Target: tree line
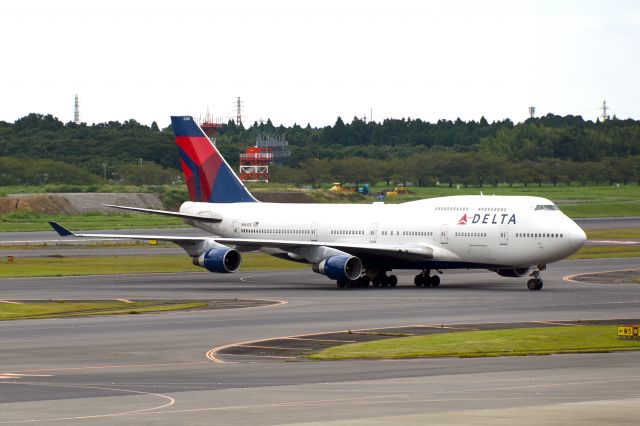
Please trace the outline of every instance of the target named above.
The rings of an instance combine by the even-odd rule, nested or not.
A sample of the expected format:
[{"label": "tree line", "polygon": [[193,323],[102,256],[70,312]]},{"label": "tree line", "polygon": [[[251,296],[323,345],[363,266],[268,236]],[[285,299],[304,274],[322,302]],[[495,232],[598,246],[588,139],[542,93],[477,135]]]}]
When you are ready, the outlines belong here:
[{"label": "tree line", "polygon": [[549,184],[558,185],[606,185],[634,183],[640,185],[640,156],[633,156],[622,158],[607,157],[598,162],[580,162],[550,158],[543,158],[538,161],[523,160],[515,161],[485,153],[432,152],[419,154],[411,157],[383,160],[355,157],[337,160],[322,159],[318,160],[310,160],[299,167],[277,165],[272,167],[271,180],[277,182],[316,186],[322,183],[336,181],[358,184],[384,182],[389,186],[396,184],[423,186],[443,185],[480,186],[490,186],[522,184],[525,186]]},{"label": "tree line", "polygon": [[[220,130],[217,145],[230,164],[237,169],[238,155],[254,143],[258,134],[286,134],[292,154],[289,158],[273,166],[272,181],[312,184],[334,180],[350,182],[411,182],[418,185],[430,185],[436,182],[466,185],[494,185],[500,182],[534,184],[639,183],[638,157],[640,153],[640,121],[612,119],[602,122],[585,120],[579,116],[558,116],[550,114],[515,124],[507,119],[490,123],[482,117],[479,121],[443,120],[431,123],[418,119],[386,119],[381,122],[366,122],[356,117],[348,124],[339,117],[333,125],[317,128],[308,125],[276,126],[269,120],[243,127],[230,120]],[[116,121],[89,125],[62,122],[51,115],[30,114],[11,123],[0,121],[0,185],[26,185],[58,182],[79,183],[112,181],[137,184],[158,184],[178,182],[181,176],[171,126],[161,129],[155,122],[148,126],[131,119],[121,123]]]}]

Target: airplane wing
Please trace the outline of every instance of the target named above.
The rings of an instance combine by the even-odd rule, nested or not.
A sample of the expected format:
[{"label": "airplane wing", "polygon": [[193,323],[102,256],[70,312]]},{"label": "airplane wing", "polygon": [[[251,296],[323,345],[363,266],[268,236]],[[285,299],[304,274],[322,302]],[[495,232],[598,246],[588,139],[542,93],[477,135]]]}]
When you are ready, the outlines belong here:
[{"label": "airplane wing", "polygon": [[[364,259],[373,257],[377,259],[384,257],[407,260],[427,260],[433,258],[433,247],[426,244],[409,243],[405,244],[389,244],[367,243],[356,244],[282,240],[248,239],[220,238],[212,236],[204,239],[213,240],[218,243],[233,245],[240,249],[255,250],[262,248],[275,248],[287,251],[299,249],[306,247],[330,247]],[[223,219],[206,210],[202,215],[193,215],[167,211],[107,204],[102,205],[118,209],[170,216],[196,221],[219,223]],[[102,238],[153,239],[173,242],[182,246],[180,242],[185,240],[176,237],[146,236],[125,236],[86,234],[84,235]]]},{"label": "airplane wing", "polygon": [[50,226],[62,237],[84,237],[93,238],[116,239],[154,240],[171,242],[177,244],[187,252],[191,256],[199,255],[203,248],[216,239],[212,236],[194,237],[151,235],[116,234],[82,233],[75,233],[71,231],[54,221],[49,221]]},{"label": "airplane wing", "polygon": [[153,235],[81,233],[74,233],[54,221],[48,222],[61,237],[82,237],[116,239],[130,239],[168,241],[179,245],[192,256],[199,254],[197,249],[202,248],[204,244],[212,242],[254,250],[261,248],[275,248],[285,251],[293,251],[309,247],[330,247],[364,259],[382,257],[409,260],[426,260],[434,258],[432,246],[414,243],[408,244],[348,243],[340,243],[316,241],[302,241],[280,240],[224,238],[215,236],[191,237]]},{"label": "airplane wing", "polygon": [[210,240],[215,237],[189,237],[171,236],[149,235],[121,234],[107,234],[85,233],[75,233],[71,231],[54,221],[49,221],[50,226],[61,236],[66,237],[86,237],[95,238],[118,239],[129,239],[150,240],[169,241],[173,242],[182,241],[199,241]]}]

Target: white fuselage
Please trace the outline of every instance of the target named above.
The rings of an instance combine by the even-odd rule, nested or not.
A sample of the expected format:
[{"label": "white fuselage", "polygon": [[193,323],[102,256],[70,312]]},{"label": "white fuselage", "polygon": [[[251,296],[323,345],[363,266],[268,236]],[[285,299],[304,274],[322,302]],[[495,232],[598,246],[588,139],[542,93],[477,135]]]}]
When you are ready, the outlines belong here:
[{"label": "white fuselage", "polygon": [[211,233],[226,238],[330,242],[339,243],[390,245],[397,244],[421,244],[433,248],[433,259],[429,262],[436,267],[491,267],[495,266],[524,267],[558,261],[572,254],[583,245],[586,237],[581,228],[565,215],[550,201],[544,198],[524,196],[451,196],[396,204],[306,204],[242,203],[220,204],[186,202],[181,206],[180,213],[222,218],[220,223],[187,222]]}]

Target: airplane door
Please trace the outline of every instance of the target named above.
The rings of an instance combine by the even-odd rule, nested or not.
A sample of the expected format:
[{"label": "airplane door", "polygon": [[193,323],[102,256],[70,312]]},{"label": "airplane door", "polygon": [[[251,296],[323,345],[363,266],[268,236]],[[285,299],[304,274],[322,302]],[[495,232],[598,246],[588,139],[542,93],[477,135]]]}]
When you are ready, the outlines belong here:
[{"label": "airplane door", "polygon": [[501,225],[500,228],[500,245],[507,245],[508,243],[508,225]]},{"label": "airplane door", "polygon": [[233,230],[234,234],[238,234],[240,230],[239,222],[237,221],[233,221]]},{"label": "airplane door", "polygon": [[370,227],[370,242],[372,243],[376,243],[377,239],[377,223],[372,223]]},{"label": "airplane door", "polygon": [[311,225],[311,241],[317,241],[318,239],[318,224],[317,222],[313,222]]},{"label": "airplane door", "polygon": [[441,243],[444,244],[448,244],[448,226],[447,224],[443,224],[441,228]]}]

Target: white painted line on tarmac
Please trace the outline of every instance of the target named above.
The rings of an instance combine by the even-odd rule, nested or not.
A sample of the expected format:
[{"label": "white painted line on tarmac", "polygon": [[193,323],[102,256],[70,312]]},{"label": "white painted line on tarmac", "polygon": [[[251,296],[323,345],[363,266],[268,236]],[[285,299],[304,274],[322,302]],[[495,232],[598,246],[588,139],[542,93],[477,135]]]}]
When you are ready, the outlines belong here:
[{"label": "white painted line on tarmac", "polygon": [[552,325],[567,326],[576,326],[580,327],[584,325],[582,324],[577,324],[565,323],[546,321],[531,321],[531,323],[535,323]]},{"label": "white painted line on tarmac", "polygon": [[638,245],[640,244],[640,240],[589,240],[589,242],[598,244],[619,245]]},{"label": "white painted line on tarmac", "polygon": [[296,337],[284,337],[283,340],[292,340],[313,341],[319,341],[343,343],[355,343],[359,341],[353,340],[348,340],[330,339],[318,338],[314,338],[306,337],[308,338]]},{"label": "white painted line on tarmac", "polygon": [[58,384],[29,382],[28,384],[34,386],[69,388],[88,389],[95,389],[122,392],[137,395],[144,395],[158,398],[167,402],[147,408],[118,412],[105,413],[88,415],[72,416],[53,418],[35,418],[19,420],[4,421],[0,421],[0,424],[10,424],[29,423],[29,424],[54,421],[59,422],[64,421],[106,418],[134,415],[154,413],[160,410],[173,406],[175,403],[175,399],[167,395],[157,393],[109,387],[89,385]]},{"label": "white painted line on tarmac", "polygon": [[580,281],[576,279],[585,276],[589,275],[602,274],[614,273],[619,272],[640,273],[640,269],[632,268],[631,269],[613,270],[603,271],[599,271],[577,274],[569,275],[563,277],[563,281],[570,282],[585,283],[589,283],[586,281]]},{"label": "white painted line on tarmac", "polygon": [[11,373],[0,373],[0,379],[17,379],[25,377],[52,377],[52,375],[48,374],[31,374]]},{"label": "white painted line on tarmac", "polygon": [[301,348],[281,347],[272,346],[252,345],[239,345],[236,347],[245,348],[256,348],[263,349],[284,350],[298,350],[300,351],[311,350],[314,348]]}]

